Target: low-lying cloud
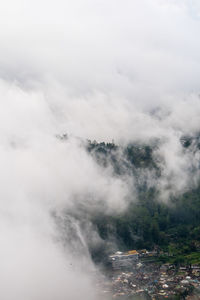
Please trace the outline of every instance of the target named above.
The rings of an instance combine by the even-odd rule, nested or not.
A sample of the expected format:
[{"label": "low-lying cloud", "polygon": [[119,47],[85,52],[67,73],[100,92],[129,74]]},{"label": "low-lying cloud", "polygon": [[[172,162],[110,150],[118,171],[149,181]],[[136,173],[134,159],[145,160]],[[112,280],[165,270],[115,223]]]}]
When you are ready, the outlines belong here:
[{"label": "low-lying cloud", "polygon": [[[14,3],[8,0],[1,5],[0,20],[0,163],[0,212],[1,268],[0,272],[1,288],[0,295],[2,299],[54,300],[86,298],[93,299],[97,297],[92,276],[94,267],[81,231],[74,236],[80,239],[81,251],[72,251],[76,246],[76,241],[67,240],[64,246],[59,239],[59,233],[51,214],[56,211],[62,215],[63,210],[76,210],[79,203],[93,211],[113,213],[124,210],[134,189],[127,177],[114,176],[111,168],[105,169],[98,165],[86,151],[84,144],[87,139],[102,141],[114,141],[118,144],[126,145],[130,142],[148,143],[157,138],[160,146],[155,155],[160,161],[163,176],[156,184],[161,191],[165,201],[173,193],[178,193],[199,181],[199,154],[194,147],[190,151],[181,147],[180,138],[185,135],[195,135],[199,133],[200,100],[199,95],[200,62],[199,17],[199,5],[197,1],[148,0],[122,1],[83,1],[28,1],[18,0]],[[64,141],[57,137],[64,133],[68,133],[68,139]],[[74,223],[72,232],[81,225]]]}]

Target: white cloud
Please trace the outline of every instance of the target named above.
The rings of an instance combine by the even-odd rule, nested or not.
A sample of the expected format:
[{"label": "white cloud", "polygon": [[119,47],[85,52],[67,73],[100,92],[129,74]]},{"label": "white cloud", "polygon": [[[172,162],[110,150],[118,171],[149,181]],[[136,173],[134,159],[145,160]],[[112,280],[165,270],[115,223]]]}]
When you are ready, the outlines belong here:
[{"label": "white cloud", "polygon": [[[81,257],[77,264],[77,269],[65,269],[71,260],[75,263],[76,259],[67,252],[65,258],[60,245],[54,243],[52,237],[57,234],[49,214],[50,210],[73,207],[75,199],[85,195],[93,199],[95,209],[103,199],[106,209],[110,212],[124,208],[129,190],[128,182],[124,179],[114,178],[110,170],[102,170],[86,153],[74,137],[86,138],[127,143],[134,140],[147,141],[152,138],[160,138],[164,143],[158,153],[166,162],[163,180],[158,184],[168,194],[168,184],[177,192],[184,188],[191,180],[187,167],[190,162],[196,166],[199,158],[183,152],[178,141],[182,134],[191,134],[199,131],[200,100],[198,96],[200,72],[199,6],[197,1],[161,0],[114,0],[58,1],[6,0],[0,7],[0,161],[0,178],[2,185],[0,193],[1,236],[1,261],[0,278],[4,285],[0,293],[2,299],[59,299],[77,299],[77,292],[88,299],[93,299],[89,273],[80,271],[84,259],[92,266],[88,257]],[[65,143],[59,142],[54,135],[68,132],[72,137]],[[10,281],[14,285],[11,292]],[[77,291],[76,285],[81,286]]]}]

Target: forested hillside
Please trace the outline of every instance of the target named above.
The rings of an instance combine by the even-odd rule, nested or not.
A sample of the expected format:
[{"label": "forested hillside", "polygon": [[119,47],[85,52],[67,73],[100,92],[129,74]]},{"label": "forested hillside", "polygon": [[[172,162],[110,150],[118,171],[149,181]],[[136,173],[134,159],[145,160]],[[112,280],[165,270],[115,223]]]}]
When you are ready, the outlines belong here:
[{"label": "forested hillside", "polygon": [[[112,143],[100,143],[88,141],[87,150],[100,165],[106,167],[112,167],[114,176],[125,176],[126,174],[133,179],[135,189],[134,193],[137,193],[137,199],[130,201],[127,209],[123,212],[114,216],[106,213],[92,215],[91,220],[98,232],[103,242],[96,247],[91,247],[91,252],[95,261],[103,261],[109,251],[118,249],[122,250],[133,249],[157,249],[158,252],[163,253],[163,260],[169,260],[177,262],[185,261],[189,263],[194,262],[200,262],[200,182],[197,177],[196,185],[188,187],[178,194],[171,194],[168,199],[163,200],[161,196],[162,192],[156,184],[162,176],[162,168],[158,158],[155,154],[159,143],[155,140],[151,145],[131,144],[125,147],[120,147]],[[195,137],[183,137],[180,142],[185,151],[193,151],[198,152],[200,148],[199,136]],[[154,176],[154,183],[149,184],[149,176]]]}]

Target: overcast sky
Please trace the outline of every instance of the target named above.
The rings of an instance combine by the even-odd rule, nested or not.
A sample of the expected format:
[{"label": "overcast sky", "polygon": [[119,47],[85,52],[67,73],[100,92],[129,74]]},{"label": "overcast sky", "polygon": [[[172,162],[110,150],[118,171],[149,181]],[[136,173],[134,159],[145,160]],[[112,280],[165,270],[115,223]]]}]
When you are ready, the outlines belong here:
[{"label": "overcast sky", "polygon": [[198,0],[126,0],[104,1],[106,0],[66,1],[61,0],[55,1],[9,0],[1,4],[0,21],[0,70],[2,78],[19,81],[23,86],[31,80],[40,80],[49,77],[63,84],[74,93],[87,93],[95,90],[107,93],[116,93],[129,98],[130,101],[153,101],[152,96],[158,98],[153,100],[158,102],[164,93],[187,93],[199,91],[199,85],[200,41],[199,37],[200,15],[200,6]]},{"label": "overcast sky", "polygon": [[[112,128],[117,126],[119,137],[126,135],[125,130],[134,123],[139,122],[133,111],[149,111],[158,106],[168,110],[173,110],[174,104],[184,101],[193,95],[199,95],[200,67],[200,41],[199,37],[200,21],[200,6],[198,0],[113,0],[59,1],[18,0],[14,1],[8,0],[1,4],[0,17],[0,75],[2,79],[23,89],[33,90],[40,93],[44,96],[48,106],[50,105],[55,113],[59,114],[59,126],[73,134],[90,138],[109,139],[118,137]],[[61,126],[61,114],[65,120]],[[104,129],[99,128],[102,124],[106,124]]]}]

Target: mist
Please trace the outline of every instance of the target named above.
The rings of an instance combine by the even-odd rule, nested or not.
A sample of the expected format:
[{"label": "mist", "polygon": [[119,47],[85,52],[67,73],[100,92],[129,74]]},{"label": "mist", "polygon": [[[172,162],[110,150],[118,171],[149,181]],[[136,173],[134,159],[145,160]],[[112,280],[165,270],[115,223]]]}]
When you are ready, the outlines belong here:
[{"label": "mist", "polygon": [[[150,184],[155,184],[161,192],[161,198],[168,202],[169,196],[195,185],[199,180],[199,154],[194,151],[186,151],[181,147],[180,138],[185,135],[195,135],[199,133],[200,100],[199,96],[200,60],[200,41],[199,37],[200,21],[200,7],[198,1],[161,0],[107,1],[92,0],[80,1],[55,1],[9,0],[1,4],[0,15],[0,176],[1,185],[0,194],[0,235],[1,245],[0,249],[1,265],[0,274],[1,284],[0,295],[2,299],[55,300],[84,298],[89,299],[99,299],[95,284],[94,272],[98,272],[91,259],[83,229],[72,219],[67,233],[70,237],[64,242],[53,217],[53,212],[63,217],[63,211],[77,211],[79,204],[93,212],[114,214],[125,210],[130,200],[135,202],[134,185],[128,176],[116,177],[111,168],[103,168],[86,152],[85,143],[87,139],[109,142],[113,141],[121,146],[130,143],[148,143],[155,139],[159,140],[159,147],[156,154],[164,171],[160,180],[156,184],[150,173]],[[57,136],[67,133],[68,138],[64,141]],[[100,238],[92,230],[88,229],[94,236],[94,240]]]}]

